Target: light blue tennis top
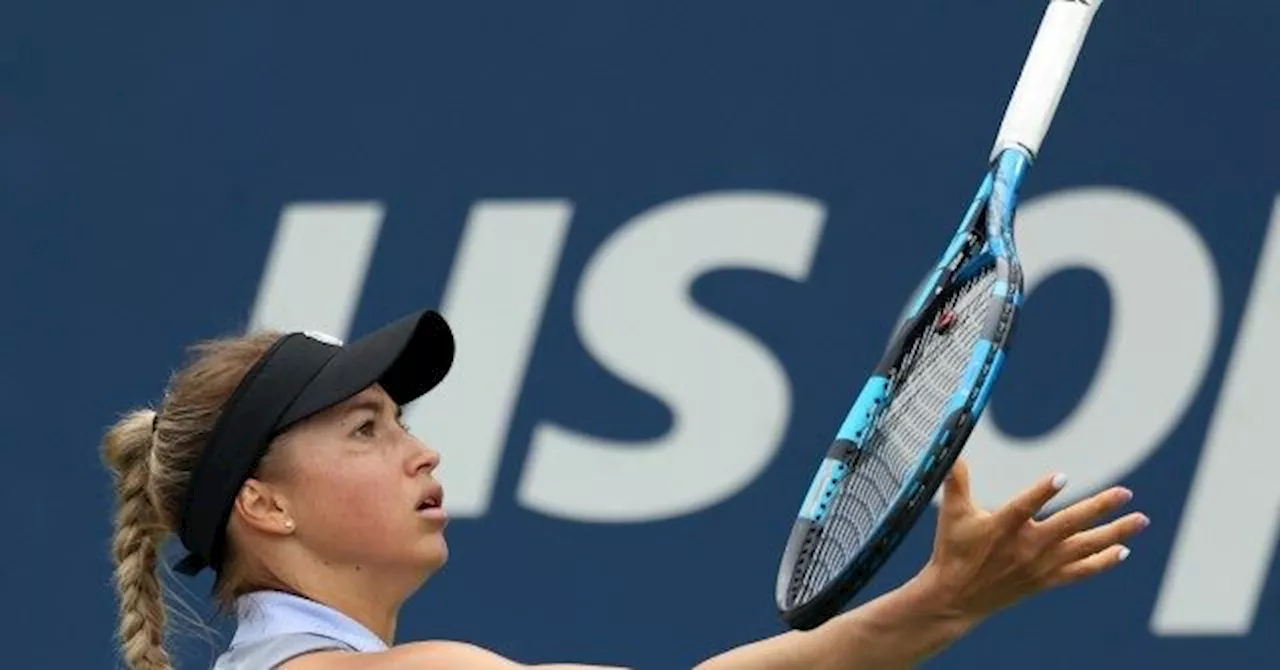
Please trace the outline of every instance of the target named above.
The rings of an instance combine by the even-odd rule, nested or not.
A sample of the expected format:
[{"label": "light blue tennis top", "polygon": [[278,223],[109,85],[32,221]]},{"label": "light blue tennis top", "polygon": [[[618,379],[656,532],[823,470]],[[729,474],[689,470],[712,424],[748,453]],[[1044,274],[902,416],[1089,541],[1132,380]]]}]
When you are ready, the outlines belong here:
[{"label": "light blue tennis top", "polygon": [[357,652],[376,652],[388,649],[387,645],[375,634],[353,619],[330,607],[302,597],[277,591],[259,591],[242,596],[236,601],[237,629],[229,647],[216,661],[213,670],[273,670],[287,661],[307,653],[331,650],[341,650]]}]

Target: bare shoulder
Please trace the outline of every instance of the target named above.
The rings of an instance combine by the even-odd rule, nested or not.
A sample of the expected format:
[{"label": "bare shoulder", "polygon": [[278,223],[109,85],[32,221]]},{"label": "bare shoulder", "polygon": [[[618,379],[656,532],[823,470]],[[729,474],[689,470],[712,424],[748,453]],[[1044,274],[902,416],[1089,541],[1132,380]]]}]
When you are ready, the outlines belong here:
[{"label": "bare shoulder", "polygon": [[551,664],[529,665],[518,663],[486,649],[466,643],[450,641],[429,641],[399,645],[388,651],[375,653],[318,652],[300,657],[281,665],[279,670],[524,670],[529,669],[550,670],[628,670],[622,667],[569,664]]}]

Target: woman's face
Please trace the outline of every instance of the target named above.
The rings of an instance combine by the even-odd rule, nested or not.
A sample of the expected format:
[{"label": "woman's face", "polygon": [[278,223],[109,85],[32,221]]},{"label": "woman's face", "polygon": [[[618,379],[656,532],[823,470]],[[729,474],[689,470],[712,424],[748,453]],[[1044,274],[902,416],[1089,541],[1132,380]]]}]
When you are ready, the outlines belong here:
[{"label": "woman's face", "polygon": [[440,456],[408,432],[400,421],[400,409],[377,384],[334,407],[312,417],[287,432],[282,455],[286,475],[276,484],[290,503],[295,538],[326,563],[365,569],[412,570],[428,574],[440,568],[448,557],[443,532],[448,520],[443,510],[443,490],[432,476]]}]

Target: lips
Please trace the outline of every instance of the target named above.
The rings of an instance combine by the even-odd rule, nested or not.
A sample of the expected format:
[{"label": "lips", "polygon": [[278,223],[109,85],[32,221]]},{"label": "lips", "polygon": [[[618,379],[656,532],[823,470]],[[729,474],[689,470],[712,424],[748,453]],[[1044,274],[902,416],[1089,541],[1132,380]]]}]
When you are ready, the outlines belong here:
[{"label": "lips", "polygon": [[428,489],[418,501],[415,510],[420,513],[442,508],[444,496],[443,488],[438,485],[433,485]]}]

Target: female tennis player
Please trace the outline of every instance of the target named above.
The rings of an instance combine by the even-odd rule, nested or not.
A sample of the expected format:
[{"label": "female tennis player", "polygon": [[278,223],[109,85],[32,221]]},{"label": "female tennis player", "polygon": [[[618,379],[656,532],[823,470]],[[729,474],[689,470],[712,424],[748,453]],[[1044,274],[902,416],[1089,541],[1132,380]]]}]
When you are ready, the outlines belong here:
[{"label": "female tennis player", "polygon": [[[116,475],[117,508],[113,543],[123,656],[132,670],[169,670],[172,666],[165,644],[166,613],[159,567],[161,542],[174,533],[188,552],[176,569],[189,575],[212,569],[216,599],[237,617],[236,634],[214,667],[223,670],[498,670],[531,667],[586,670],[595,666],[564,664],[528,666],[473,645],[449,640],[394,644],[398,610],[446,560],[444,493],[432,475],[441,458],[402,426],[399,408],[437,386],[452,365],[455,341],[443,317],[422,310],[349,344],[313,333],[259,333],[198,344],[193,361],[173,377],[158,411],[139,409],[128,414],[104,436],[103,453]],[[1098,521],[1131,499],[1128,490],[1112,488],[1039,521],[1035,515],[1066,483],[1060,476],[1047,476],[995,512],[980,510],[970,498],[967,468],[960,462],[945,485],[934,550],[925,567],[904,585],[809,632],[789,632],[731,649],[699,664],[696,670],[907,668],[939,652],[990,616],[1033,594],[1104,572],[1128,556],[1122,543],[1146,526],[1146,517],[1134,513],[1103,525]]]}]

